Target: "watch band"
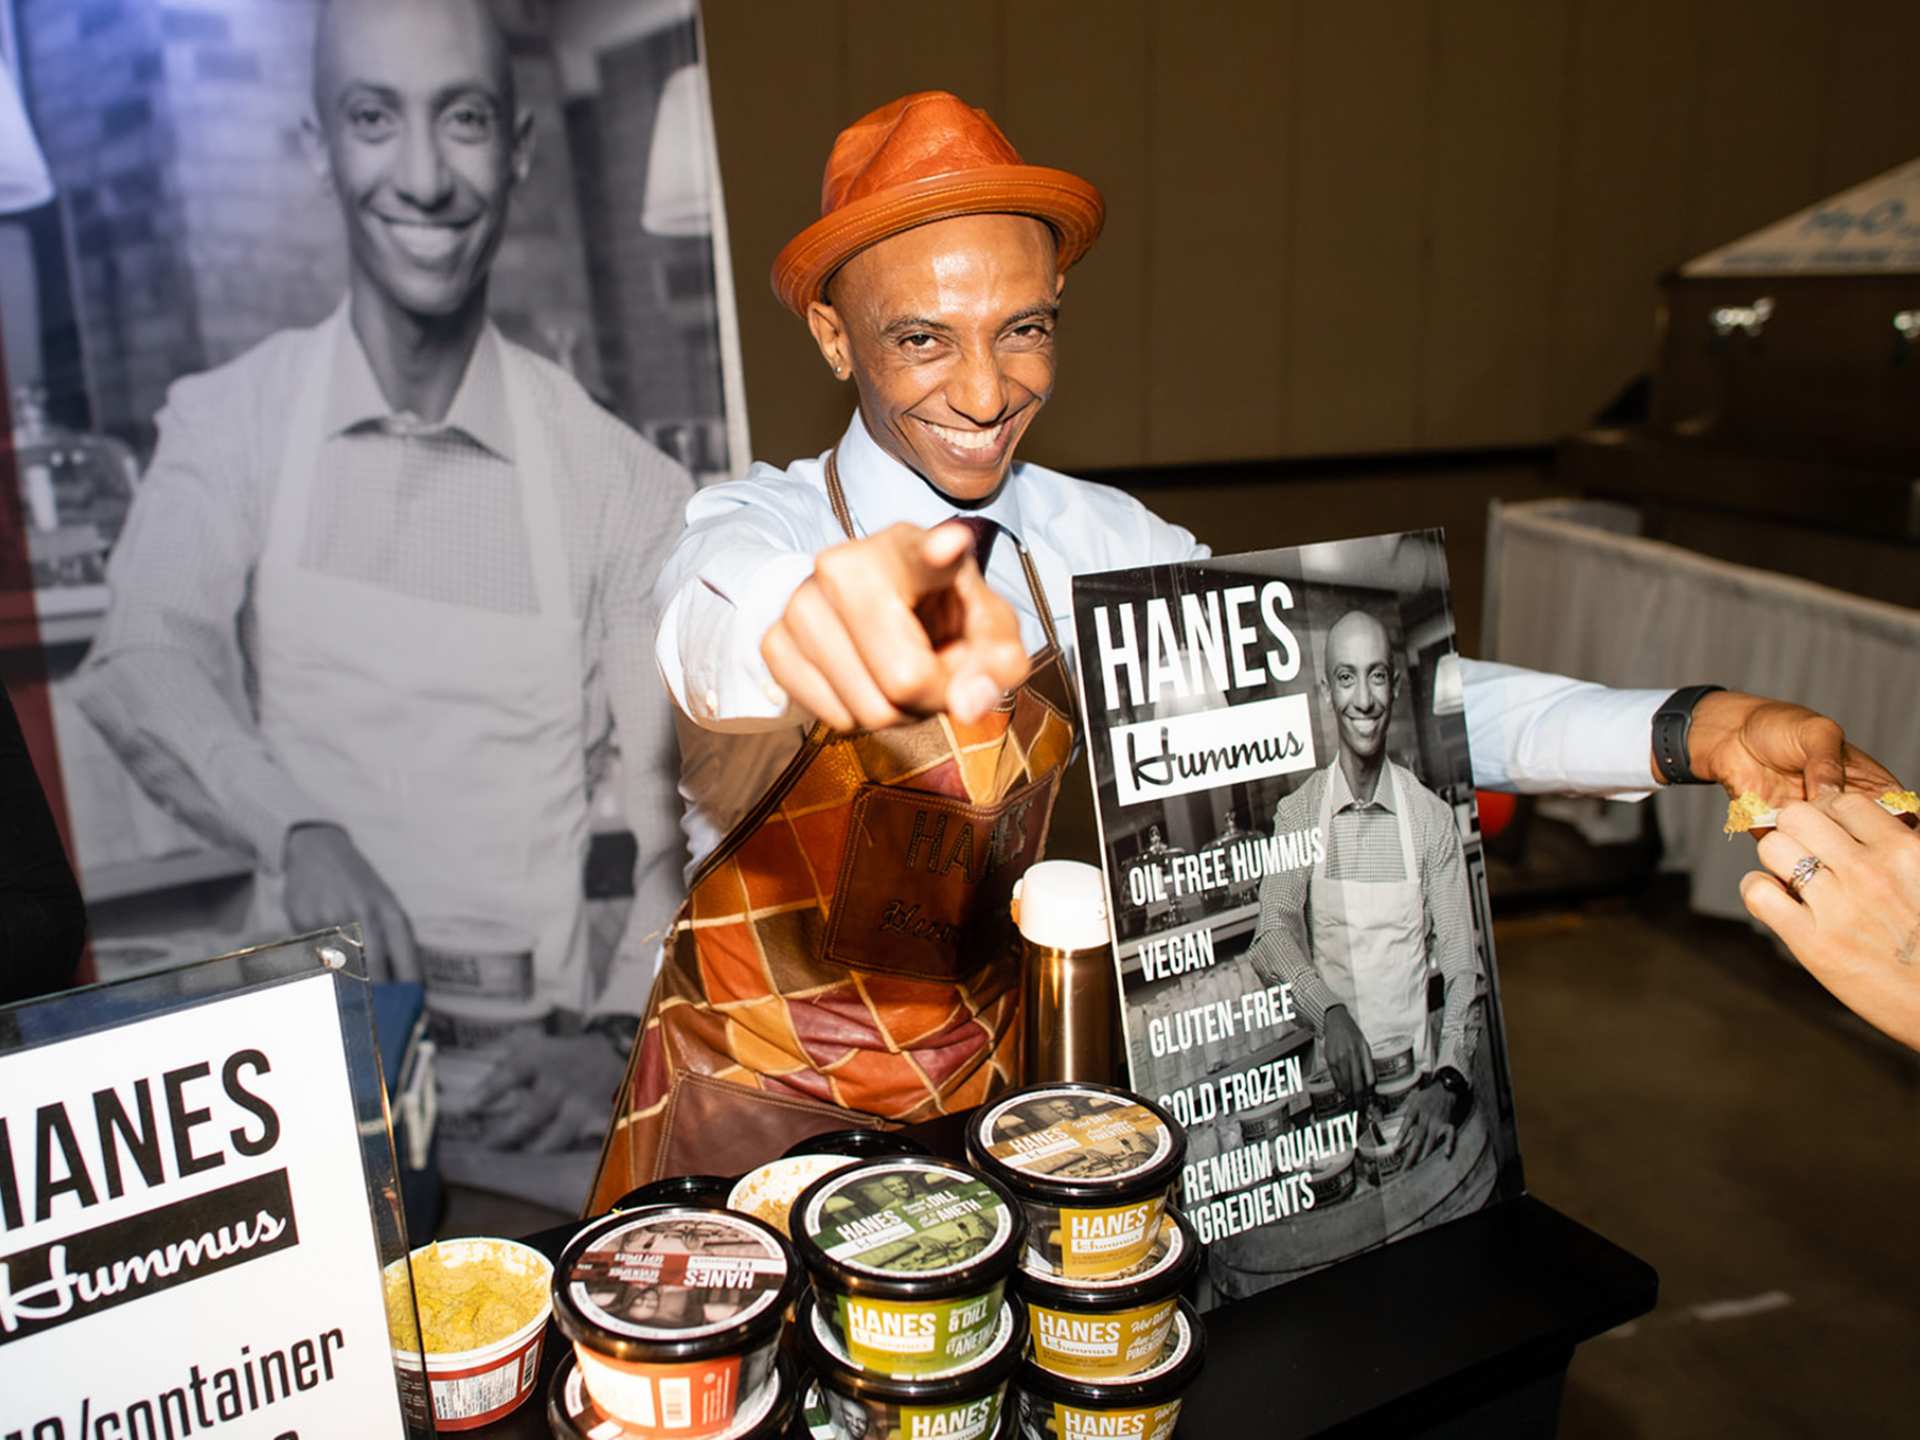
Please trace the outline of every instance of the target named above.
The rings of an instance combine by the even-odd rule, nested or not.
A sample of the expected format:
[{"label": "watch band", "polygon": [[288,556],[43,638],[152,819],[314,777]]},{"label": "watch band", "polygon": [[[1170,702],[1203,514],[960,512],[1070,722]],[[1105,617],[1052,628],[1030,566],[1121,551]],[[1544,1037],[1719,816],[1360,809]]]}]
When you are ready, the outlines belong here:
[{"label": "watch band", "polygon": [[1685,687],[1676,691],[1659,707],[1652,719],[1651,740],[1656,765],[1663,781],[1670,785],[1706,783],[1695,777],[1690,767],[1689,738],[1694,709],[1701,698],[1726,687],[1708,684]]}]

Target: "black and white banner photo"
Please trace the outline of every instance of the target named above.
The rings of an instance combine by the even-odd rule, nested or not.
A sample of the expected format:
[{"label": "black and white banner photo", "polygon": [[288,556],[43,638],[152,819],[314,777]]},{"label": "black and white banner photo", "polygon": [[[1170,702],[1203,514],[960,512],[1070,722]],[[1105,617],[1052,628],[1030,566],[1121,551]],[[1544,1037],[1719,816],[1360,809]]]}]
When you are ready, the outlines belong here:
[{"label": "black and white banner photo", "polygon": [[1424,531],[1075,578],[1074,607],[1102,852],[1114,925],[1132,1088],[1165,1104],[1190,1132],[1182,1204],[1208,1248],[1213,1303],[1257,1292],[1519,1192],[1520,1173],[1443,545],[1440,534]]}]

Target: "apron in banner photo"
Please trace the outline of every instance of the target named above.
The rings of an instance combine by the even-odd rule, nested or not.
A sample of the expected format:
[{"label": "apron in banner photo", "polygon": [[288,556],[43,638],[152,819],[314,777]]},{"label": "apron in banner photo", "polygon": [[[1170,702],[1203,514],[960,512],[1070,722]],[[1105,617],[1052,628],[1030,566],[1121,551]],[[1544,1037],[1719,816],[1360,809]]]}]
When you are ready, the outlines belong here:
[{"label": "apron in banner photo", "polygon": [[[880,732],[837,737],[818,725],[771,788],[698,869],[677,919],[603,1154],[589,1213],[659,1175],[744,1171],[809,1134],[881,1121],[910,1123],[979,1103],[1016,1080],[1019,964],[1008,908],[1013,883],[1042,854],[1053,804],[1076,738],[1071,684],[1037,577],[1023,549],[1023,565],[1049,640],[1022,683],[997,709],[969,725],[942,715]],[[830,458],[828,492],[845,534],[857,534]]]},{"label": "apron in banner photo", "polygon": [[[1430,1033],[1427,946],[1428,921],[1399,767],[1389,762],[1382,782],[1388,784],[1405,879],[1398,881],[1336,880],[1327,875],[1324,855],[1314,866],[1309,884],[1312,952],[1321,975],[1333,993],[1346,1002],[1363,1035],[1372,1043],[1403,1034],[1412,1041],[1415,1072],[1422,1075],[1434,1069],[1434,1036]],[[1331,836],[1332,772],[1319,802],[1317,823],[1321,834]]]},{"label": "apron in banner photo", "polygon": [[[512,422],[514,460],[538,610],[516,615],[425,599],[315,570],[302,561],[315,492],[326,483],[323,408],[336,345],[354,343],[344,306],[316,331],[309,371],[289,433],[254,592],[260,723],[267,744],[307,794],[343,827],[394,892],[416,931],[440,1055],[443,1135],[458,1141],[464,1104],[506,1046],[556,1009],[586,1010],[588,982],[582,866],[588,822],[583,732],[584,673],[549,451],[529,399],[538,382],[526,358],[488,326],[478,343],[497,346]],[[261,922],[287,932],[277,886],[262,885]],[[493,1189],[512,1182],[483,1175]]]}]

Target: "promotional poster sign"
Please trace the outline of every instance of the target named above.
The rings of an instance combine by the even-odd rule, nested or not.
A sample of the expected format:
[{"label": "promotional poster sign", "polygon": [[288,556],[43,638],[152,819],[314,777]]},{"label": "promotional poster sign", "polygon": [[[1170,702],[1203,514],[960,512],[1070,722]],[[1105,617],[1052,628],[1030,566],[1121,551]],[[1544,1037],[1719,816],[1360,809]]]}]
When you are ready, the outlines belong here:
[{"label": "promotional poster sign", "polygon": [[1518,1193],[1520,1175],[1442,535],[1424,531],[1075,578],[1074,605],[1084,707],[1121,987],[1131,1087],[1166,1106],[1189,1132],[1183,1209],[1209,1247],[1212,1302],[1248,1295]]},{"label": "promotional poster sign", "polygon": [[406,1434],[383,1298],[382,1254],[362,1163],[363,1146],[333,975],[319,972],[0,1056],[0,1436],[52,1440],[145,1436],[305,1437]]}]

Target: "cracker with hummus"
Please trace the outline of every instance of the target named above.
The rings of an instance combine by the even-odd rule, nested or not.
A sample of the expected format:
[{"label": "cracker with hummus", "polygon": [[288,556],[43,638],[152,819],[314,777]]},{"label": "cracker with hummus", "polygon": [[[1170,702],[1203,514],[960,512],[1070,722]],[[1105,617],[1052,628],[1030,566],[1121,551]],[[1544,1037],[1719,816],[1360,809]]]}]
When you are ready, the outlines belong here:
[{"label": "cracker with hummus", "polygon": [[[1728,836],[1740,833],[1751,833],[1757,838],[1777,827],[1777,812],[1756,794],[1745,791],[1730,803],[1723,831]],[[1878,797],[1877,803],[1890,814],[1902,820],[1911,827],[1920,826],[1920,794],[1912,790],[1888,790]]]}]

